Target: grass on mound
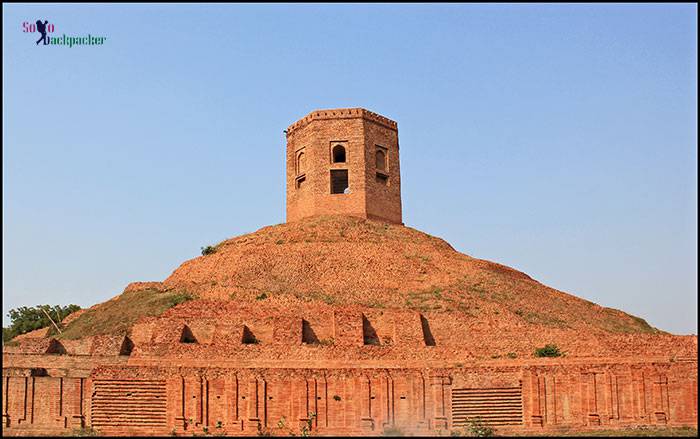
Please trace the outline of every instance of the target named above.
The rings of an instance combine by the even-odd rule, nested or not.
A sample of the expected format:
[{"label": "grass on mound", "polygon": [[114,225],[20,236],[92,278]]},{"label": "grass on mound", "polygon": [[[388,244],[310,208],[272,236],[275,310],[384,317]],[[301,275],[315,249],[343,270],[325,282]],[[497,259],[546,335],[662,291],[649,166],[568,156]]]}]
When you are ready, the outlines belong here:
[{"label": "grass on mound", "polygon": [[88,310],[67,325],[58,338],[69,339],[76,339],[88,336],[101,335],[127,335],[132,325],[136,323],[142,317],[160,315],[168,309],[193,298],[190,294],[182,291],[159,291],[151,289],[132,291],[124,293],[112,300],[108,301]]}]

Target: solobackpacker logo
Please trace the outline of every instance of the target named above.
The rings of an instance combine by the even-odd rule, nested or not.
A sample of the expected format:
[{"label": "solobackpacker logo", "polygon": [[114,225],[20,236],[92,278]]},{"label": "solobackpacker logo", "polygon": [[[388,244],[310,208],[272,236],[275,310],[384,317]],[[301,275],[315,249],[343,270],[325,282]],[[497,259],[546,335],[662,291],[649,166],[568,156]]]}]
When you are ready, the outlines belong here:
[{"label": "solobackpacker logo", "polygon": [[54,33],[56,28],[55,25],[47,20],[38,20],[34,23],[26,22],[22,22],[22,29],[24,33],[36,33],[41,34],[35,45],[42,45],[65,46],[71,47],[76,46],[86,46],[103,45],[108,37],[102,36],[92,36],[91,34],[83,35],[66,35],[65,33],[60,36],[48,35]]}]

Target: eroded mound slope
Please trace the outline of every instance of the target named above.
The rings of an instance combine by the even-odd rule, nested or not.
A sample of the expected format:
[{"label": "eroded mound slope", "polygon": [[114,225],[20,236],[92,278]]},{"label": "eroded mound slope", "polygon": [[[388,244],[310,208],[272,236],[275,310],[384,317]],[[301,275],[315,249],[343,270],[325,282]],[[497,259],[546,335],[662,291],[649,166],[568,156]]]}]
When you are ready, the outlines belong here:
[{"label": "eroded mound slope", "polygon": [[187,292],[203,299],[255,302],[269,297],[280,303],[287,301],[323,302],[336,306],[350,305],[386,309],[409,309],[432,313],[448,313],[459,319],[493,328],[513,328],[528,325],[597,332],[630,333],[657,332],[643,320],[617,310],[606,308],[545,286],[523,273],[499,264],[471,257],[456,251],[445,241],[408,227],[350,217],[325,216],[263,228],[256,232],[227,240],[217,245],[214,253],[186,261],[163,282],[164,288]]}]

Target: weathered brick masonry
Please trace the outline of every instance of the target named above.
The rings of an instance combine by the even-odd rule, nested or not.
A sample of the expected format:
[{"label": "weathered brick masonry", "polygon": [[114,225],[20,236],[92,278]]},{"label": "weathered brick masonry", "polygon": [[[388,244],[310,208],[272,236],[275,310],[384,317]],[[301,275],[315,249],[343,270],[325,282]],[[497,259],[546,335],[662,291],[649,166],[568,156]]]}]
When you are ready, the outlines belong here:
[{"label": "weathered brick masonry", "polygon": [[[292,221],[311,216],[325,214],[347,214],[365,218],[376,219],[402,224],[398,133],[396,122],[364,109],[356,108],[315,111],[290,126],[287,131],[287,220]],[[344,186],[336,193],[332,193],[333,172],[347,172],[349,193],[343,193]]]},{"label": "weathered brick masonry", "polygon": [[[62,434],[87,426],[112,435],[272,434],[285,436],[308,429],[315,435],[380,435],[389,428],[412,434],[449,434],[477,416],[502,433],[622,428],[632,426],[697,426],[697,337],[663,334],[635,317],[556,291],[513,269],[456,252],[446,242],[402,225],[397,123],[361,108],[314,111],[287,129],[287,223],[222,242],[214,253],[185,262],[163,282],[134,282],[109,303],[134,293],[155,294],[186,290],[197,297],[157,315],[139,318],[123,335],[82,335],[79,339],[53,338],[47,330],[34,331],[3,347],[2,422],[4,435]],[[534,358],[533,350],[548,343],[559,345],[567,354],[558,358]],[[97,305],[64,321],[96,317],[102,309]]]},{"label": "weathered brick masonry", "polygon": [[[85,355],[4,353],[3,377],[3,425],[5,434],[58,434],[88,425],[105,434],[155,434],[220,432],[229,435],[255,435],[261,430],[286,435],[290,429],[298,433],[308,421],[314,433],[379,435],[388,427],[397,427],[407,433],[426,434],[444,433],[463,425],[467,416],[480,416],[502,433],[514,430],[537,432],[560,429],[613,428],[638,425],[657,426],[697,425],[697,364],[695,358],[657,358],[559,359],[470,361],[463,364],[443,360],[423,361],[420,366],[404,361],[296,361],[292,359],[240,361],[246,350],[232,357],[216,356],[213,349],[195,359],[139,355],[138,344],[130,355],[96,356]],[[338,337],[338,343],[356,344],[361,335],[356,328]],[[376,350],[380,347],[368,345],[360,349]],[[325,348],[305,346],[311,351]],[[177,347],[178,338],[168,342]]]}]

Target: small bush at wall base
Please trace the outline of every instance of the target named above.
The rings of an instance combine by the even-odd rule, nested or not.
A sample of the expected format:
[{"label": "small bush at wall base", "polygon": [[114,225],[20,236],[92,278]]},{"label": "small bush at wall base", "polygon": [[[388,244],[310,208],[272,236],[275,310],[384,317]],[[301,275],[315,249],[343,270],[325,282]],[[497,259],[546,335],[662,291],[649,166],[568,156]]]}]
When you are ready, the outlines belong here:
[{"label": "small bush at wall base", "polygon": [[310,414],[309,412],[309,417],[306,421],[301,430],[301,437],[308,437],[312,434],[311,433],[313,422],[316,417],[317,416],[315,412],[311,412]]},{"label": "small bush at wall base", "polygon": [[542,348],[536,349],[534,353],[534,357],[558,357],[562,356],[562,354],[558,347],[554,344],[547,344]]},{"label": "small bush at wall base", "polygon": [[272,432],[267,428],[263,427],[260,425],[258,425],[257,430],[258,428],[257,435],[257,436],[266,437],[270,437],[272,436]]},{"label": "small bush at wall base", "polygon": [[469,425],[468,426],[468,430],[472,436],[479,437],[489,437],[494,436],[494,429],[484,424],[480,418],[472,419],[468,421]]},{"label": "small bush at wall base", "polygon": [[86,426],[88,427],[75,428],[71,433],[67,433],[66,435],[71,436],[78,436],[82,437],[87,436],[95,436],[99,435],[99,431],[90,426]]},{"label": "small bush at wall base", "polygon": [[453,430],[450,432],[450,436],[455,437],[491,437],[495,435],[495,430],[483,423],[482,419],[478,417],[474,418],[467,418],[467,425],[462,429]]}]

